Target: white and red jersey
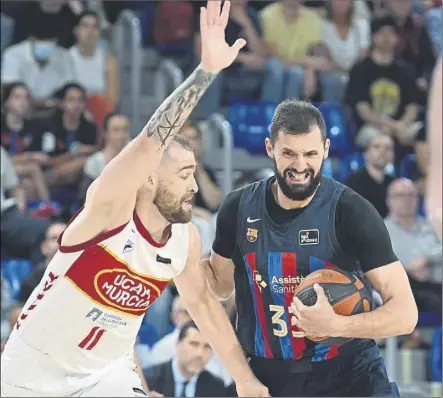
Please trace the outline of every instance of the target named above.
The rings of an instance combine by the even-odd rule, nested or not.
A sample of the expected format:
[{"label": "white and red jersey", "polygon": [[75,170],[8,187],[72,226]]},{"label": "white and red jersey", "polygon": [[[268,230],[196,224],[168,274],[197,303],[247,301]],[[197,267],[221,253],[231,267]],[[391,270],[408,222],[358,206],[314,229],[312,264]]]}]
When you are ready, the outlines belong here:
[{"label": "white and red jersey", "polygon": [[4,366],[15,361],[8,354],[24,343],[54,361],[62,372],[73,374],[90,374],[113,362],[132,354],[136,338],[145,312],[164,290],[169,280],[181,273],[187,261],[189,246],[188,224],[175,224],[171,225],[169,241],[163,245],[155,243],[135,212],[133,218],[126,224],[105,233],[85,243],[67,247],[63,245],[48,266],[44,277],[25,305],[6,347],[2,360]]}]

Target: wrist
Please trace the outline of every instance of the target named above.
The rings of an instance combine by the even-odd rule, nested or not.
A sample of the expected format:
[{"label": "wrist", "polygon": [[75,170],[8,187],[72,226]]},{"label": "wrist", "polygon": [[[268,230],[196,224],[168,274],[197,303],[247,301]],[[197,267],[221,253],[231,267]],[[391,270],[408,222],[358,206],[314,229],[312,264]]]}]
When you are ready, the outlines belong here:
[{"label": "wrist", "polygon": [[349,337],[347,336],[346,336],[348,328],[347,326],[350,318],[350,316],[346,316],[338,315],[336,314],[331,323],[331,328],[330,337]]},{"label": "wrist", "polygon": [[198,68],[202,70],[202,71],[206,73],[215,75],[219,73],[222,70],[220,69],[214,68],[214,67],[206,63],[202,60]]}]

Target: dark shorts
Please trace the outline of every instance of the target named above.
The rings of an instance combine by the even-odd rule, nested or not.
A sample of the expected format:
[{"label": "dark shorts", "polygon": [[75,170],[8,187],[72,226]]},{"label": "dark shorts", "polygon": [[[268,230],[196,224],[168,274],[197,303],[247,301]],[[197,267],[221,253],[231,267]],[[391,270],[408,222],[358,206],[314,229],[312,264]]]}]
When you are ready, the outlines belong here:
[{"label": "dark shorts", "polygon": [[389,381],[383,358],[379,354],[378,348],[374,341],[349,342],[349,348],[342,347],[344,352],[338,357],[317,363],[266,359],[257,357],[251,357],[250,366],[260,381],[268,387],[271,396],[278,397],[310,397],[314,396],[325,397],[341,396],[346,397],[400,397],[396,384]]}]

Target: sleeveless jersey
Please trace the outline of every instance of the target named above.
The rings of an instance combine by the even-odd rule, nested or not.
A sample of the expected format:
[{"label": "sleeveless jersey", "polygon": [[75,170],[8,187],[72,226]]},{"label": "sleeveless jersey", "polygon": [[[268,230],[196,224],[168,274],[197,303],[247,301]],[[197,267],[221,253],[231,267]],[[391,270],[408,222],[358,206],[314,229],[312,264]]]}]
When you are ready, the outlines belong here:
[{"label": "sleeveless jersey", "polygon": [[173,224],[170,228],[170,238],[164,246],[155,242],[134,211],[133,218],[126,224],[102,234],[86,243],[73,246],[62,246],[50,263],[42,280],[25,305],[5,349],[5,353],[8,357],[8,346],[13,347],[16,339],[52,359],[62,371],[71,374],[90,374],[113,362],[132,354],[137,335],[145,312],[160,295],[170,280],[182,272],[188,257],[189,241],[188,224]]},{"label": "sleeveless jersey", "polygon": [[[305,358],[313,362],[321,361],[339,355],[339,347],[316,344],[305,338],[299,329],[291,324],[288,311],[296,288],[308,274],[322,268],[337,267],[357,274],[362,278],[360,264],[356,258],[342,250],[336,236],[335,223],[336,206],[345,186],[328,177],[324,177],[311,202],[297,217],[283,225],[276,224],[269,215],[265,205],[266,193],[270,186],[271,179],[263,180],[248,186],[243,191],[238,211],[237,242],[233,258],[235,266],[235,287],[238,317],[237,328],[240,341],[247,354],[268,358],[297,360]],[[350,342],[343,345],[348,347],[354,343]]]}]

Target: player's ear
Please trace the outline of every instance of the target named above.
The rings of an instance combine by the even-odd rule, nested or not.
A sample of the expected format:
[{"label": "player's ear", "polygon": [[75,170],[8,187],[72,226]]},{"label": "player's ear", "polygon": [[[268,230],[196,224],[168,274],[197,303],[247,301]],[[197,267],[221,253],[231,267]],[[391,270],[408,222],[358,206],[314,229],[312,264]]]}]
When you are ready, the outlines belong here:
[{"label": "player's ear", "polygon": [[330,145],[330,140],[328,137],[325,141],[325,147],[324,145],[325,150],[324,155],[324,159],[328,158]]},{"label": "player's ear", "polygon": [[155,174],[151,174],[148,178],[144,185],[146,189],[150,190],[151,191],[155,191],[157,186],[157,178]]},{"label": "player's ear", "polygon": [[270,138],[266,138],[265,141],[265,145],[266,151],[268,155],[270,158],[274,158],[272,142],[271,142]]}]

